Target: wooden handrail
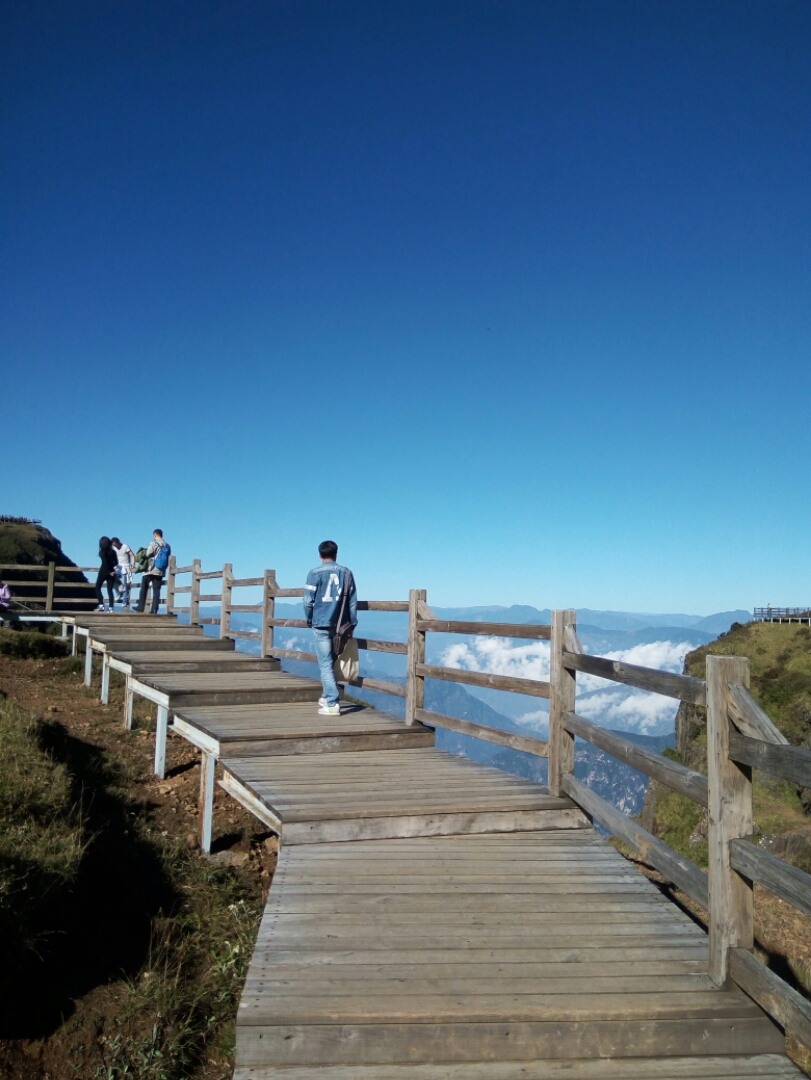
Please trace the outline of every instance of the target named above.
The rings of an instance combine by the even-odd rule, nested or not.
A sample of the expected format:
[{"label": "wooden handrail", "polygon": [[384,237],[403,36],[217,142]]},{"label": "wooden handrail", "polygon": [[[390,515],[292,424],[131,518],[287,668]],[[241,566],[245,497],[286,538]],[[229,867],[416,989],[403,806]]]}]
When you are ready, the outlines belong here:
[{"label": "wooden handrail", "polygon": [[802,787],[811,787],[811,751],[788,745],[778,745],[735,733],[730,731],[729,746],[729,755],[732,760],[742,764],[758,768],[780,779],[794,783]]},{"label": "wooden handrail", "polygon": [[264,578],[262,577],[254,578],[232,579],[231,583],[232,587],[264,586]]},{"label": "wooden handrail", "polygon": [[758,1004],[782,1026],[789,1029],[807,1046],[811,1046],[811,1003],[791,987],[747,949],[733,947],[730,951],[730,973],[734,981]]},{"label": "wooden handrail", "polygon": [[795,907],[807,915],[811,915],[811,875],[797,868],[780,858],[746,840],[733,840],[730,844],[730,861],[733,868],[739,873],[762,885],[781,899]]},{"label": "wooden handrail", "polygon": [[415,719],[427,726],[450,730],[491,743],[504,746],[541,757],[548,757],[548,745],[546,741],[498,729],[479,723],[463,720],[423,709],[417,709]]},{"label": "wooden handrail", "polygon": [[406,601],[363,601],[359,600],[357,603],[357,610],[374,611],[408,612],[410,604]]},{"label": "wooden handrail", "polygon": [[706,685],[704,681],[690,676],[680,675],[600,657],[564,651],[563,662],[566,667],[612,681],[622,683],[698,705],[706,705]]},{"label": "wooden handrail", "polygon": [[760,706],[752,697],[747,688],[741,685],[731,684],[729,688],[730,706],[729,711],[730,717],[735,725],[743,735],[769,743],[787,745],[788,741]]},{"label": "wooden handrail", "polygon": [[633,821],[569,773],[564,775],[562,785],[565,792],[588,813],[636,850],[643,860],[653,866],[706,910],[709,906],[709,887],[707,875],[691,862]]},{"label": "wooden handrail", "polygon": [[472,622],[418,619],[417,628],[421,631],[471,635],[482,635],[537,640],[550,640],[551,627],[546,625]]},{"label": "wooden handrail", "polygon": [[402,655],[407,655],[408,645],[404,643],[361,638],[355,638],[359,649],[363,650],[381,652]]},{"label": "wooden handrail", "polygon": [[231,612],[242,613],[250,612],[253,613],[258,613],[263,611],[263,603],[258,604],[248,605],[242,605],[232,604],[229,609]]},{"label": "wooden handrail", "polygon": [[223,599],[221,594],[200,594],[198,598],[200,602],[219,602]]},{"label": "wooden handrail", "polygon": [[549,682],[444,667],[431,665],[418,664],[415,671],[419,677],[508,691],[544,698],[550,697],[550,686]]},{"label": "wooden handrail", "polygon": [[645,748],[616,733],[603,728],[572,712],[566,712],[564,716],[564,724],[567,730],[643,772],[672,789],[684,795],[706,808],[708,804],[708,782],[706,776]]},{"label": "wooden handrail", "polygon": [[205,572],[201,572],[197,574],[198,580],[203,580],[220,578],[224,575],[222,570],[217,570],[215,571]]}]

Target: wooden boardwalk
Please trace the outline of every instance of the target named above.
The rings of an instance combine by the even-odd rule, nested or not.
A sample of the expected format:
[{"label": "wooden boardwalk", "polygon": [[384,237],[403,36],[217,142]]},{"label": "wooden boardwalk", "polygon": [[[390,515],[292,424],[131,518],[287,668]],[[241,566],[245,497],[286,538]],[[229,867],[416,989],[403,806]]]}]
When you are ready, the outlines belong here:
[{"label": "wooden boardwalk", "polygon": [[709,978],[706,934],[599,836],[569,796],[554,797],[540,785],[438,750],[430,727],[408,727],[385,713],[345,705],[340,718],[317,715],[318,683],[264,668],[244,670],[230,643],[158,624],[117,626],[115,617],[87,632],[110,657],[131,666],[130,681],[174,717],[171,730],[199,746],[203,757],[202,790],[213,790],[215,760],[221,762],[224,788],[282,835],[282,849],[239,1008],[235,1080],[693,1080],[700,1078],[800,1078],[785,1053],[782,1031],[738,988],[719,989]]}]

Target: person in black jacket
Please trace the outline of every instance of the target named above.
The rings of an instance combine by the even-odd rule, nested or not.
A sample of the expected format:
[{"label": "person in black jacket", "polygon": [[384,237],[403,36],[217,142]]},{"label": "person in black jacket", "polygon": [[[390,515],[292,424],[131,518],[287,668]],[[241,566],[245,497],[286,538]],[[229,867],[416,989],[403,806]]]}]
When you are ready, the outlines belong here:
[{"label": "person in black jacket", "polygon": [[[112,546],[110,538],[104,535],[99,542],[99,557],[101,563],[96,582],[96,593],[99,604],[97,611],[114,611],[114,604],[113,587],[116,577],[116,568],[118,564],[117,552]],[[109,607],[105,606],[101,586],[106,583],[108,593]]]}]

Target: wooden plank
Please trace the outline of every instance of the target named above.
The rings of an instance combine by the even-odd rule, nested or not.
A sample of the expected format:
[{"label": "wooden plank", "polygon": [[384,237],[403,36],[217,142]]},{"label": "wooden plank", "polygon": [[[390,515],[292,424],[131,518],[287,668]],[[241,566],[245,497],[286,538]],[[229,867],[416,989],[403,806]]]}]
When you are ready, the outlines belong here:
[{"label": "wooden plank", "polygon": [[200,593],[197,598],[199,602],[220,602],[222,598],[221,594],[204,594]]},{"label": "wooden plank", "polygon": [[644,860],[656,868],[705,909],[709,906],[709,888],[707,875],[692,863],[627,817],[572,776],[564,776],[562,787],[576,803],[636,850]]},{"label": "wooden plank", "polygon": [[51,561],[48,565],[46,595],[45,611],[51,612],[53,608],[55,575],[55,563]]},{"label": "wooden plank", "polygon": [[201,560],[195,559],[193,562],[192,579],[190,597],[190,624],[193,626],[199,623],[199,607],[200,585]]},{"label": "wooden plank", "polygon": [[550,697],[548,782],[550,791],[559,795],[563,790],[563,778],[572,774],[574,767],[574,738],[567,730],[564,724],[564,716],[575,710],[576,678],[574,671],[564,663],[565,630],[576,626],[576,611],[569,609],[552,611],[552,629],[550,659]]},{"label": "wooden plank", "polygon": [[394,696],[405,698],[407,693],[406,687],[383,680],[366,677],[360,677],[359,679],[348,682],[344,685],[364,688],[370,691],[375,691],[384,693]]},{"label": "wooden plank", "polygon": [[811,916],[811,874],[806,873],[763,849],[745,840],[735,839],[730,842],[730,864],[734,870],[751,880],[758,882],[778,897],[794,906],[807,915]]},{"label": "wooden plank", "polygon": [[[244,613],[249,612],[258,613],[263,611],[263,604],[259,603],[260,604],[239,604],[241,605],[233,604],[230,605],[230,611],[233,612]],[[233,579],[231,583],[232,588],[237,586]]]},{"label": "wooden plank", "polygon": [[356,609],[366,611],[378,611],[405,612],[409,611],[409,601],[366,601],[358,600]]},{"label": "wooden plank", "polygon": [[229,635],[231,628],[232,596],[233,590],[232,580],[233,578],[233,566],[229,563],[225,563],[221,572],[222,576],[221,608],[220,621],[220,637],[225,638]]},{"label": "wooden plank", "polygon": [[199,580],[208,580],[221,578],[223,574],[222,570],[215,570],[217,571],[203,572],[199,572],[197,576]]},{"label": "wooden plank", "polygon": [[318,658],[317,654],[295,650],[283,649],[271,644],[269,651],[274,657],[285,658],[317,663]]},{"label": "wooden plank", "polygon": [[236,1065],[240,1067],[271,1060],[278,1066],[301,1064],[362,1064],[410,1061],[427,1063],[480,1061],[596,1058],[612,1056],[666,1057],[676,1055],[782,1053],[785,1040],[769,1018],[642,1019],[634,1021],[516,1022],[389,1024],[250,1024],[242,1009],[238,1017]]},{"label": "wooden plank", "polygon": [[506,1061],[430,1064],[292,1066],[280,1070],[274,1066],[251,1066],[236,1069],[233,1080],[731,1080],[801,1080],[802,1075],[786,1056],[777,1054],[761,1055],[749,1056],[732,1055],[695,1057],[637,1058],[582,1060]]},{"label": "wooden plank", "polygon": [[547,699],[550,695],[550,686],[548,682],[449,668],[418,663],[416,667],[416,674],[420,677],[509,691]]},{"label": "wooden plank", "polygon": [[403,655],[407,655],[408,647],[405,643],[377,640],[355,637],[359,649]]},{"label": "wooden plank", "polygon": [[417,619],[417,629],[422,632],[435,632],[470,635],[479,635],[536,640],[549,640],[551,627],[547,625],[530,624],[494,623]]},{"label": "wooden plank", "polygon": [[767,742],[731,731],[729,737],[729,755],[736,762],[758,768],[771,775],[803,787],[811,787],[811,751],[789,745]]},{"label": "wooden plank", "polygon": [[264,586],[264,577],[255,577],[253,578],[244,578],[240,579],[234,578],[232,582],[233,587]]},{"label": "wooden plank", "polygon": [[271,569],[266,569],[263,578],[263,607],[260,654],[264,659],[272,652],[274,632],[273,627],[269,625],[269,620],[275,616],[275,599],[274,590],[278,588],[275,571]]},{"label": "wooden plank", "polygon": [[309,625],[306,620],[300,619],[286,619],[268,618],[267,623],[269,626],[276,627],[284,627],[308,629]]},{"label": "wooden plank", "polygon": [[729,966],[730,975],[739,986],[770,1015],[808,1047],[811,1047],[811,1003],[792,988],[758,959],[748,950],[734,946],[730,951]]},{"label": "wooden plank", "polygon": [[659,781],[668,787],[685,795],[704,807],[708,806],[708,786],[707,777],[640,746],[614,732],[606,730],[572,712],[566,712],[564,716],[564,726],[571,732]]},{"label": "wooden plank", "polygon": [[431,837],[450,835],[526,831],[542,829],[572,829],[587,828],[588,824],[579,811],[573,810],[524,810],[515,812],[504,810],[483,810],[465,813],[440,811],[435,813],[371,817],[340,820],[306,821],[284,824],[283,840],[287,844],[308,844],[371,840],[383,838],[420,836]]},{"label": "wooden plank", "polygon": [[415,719],[433,728],[437,727],[454,731],[492,743],[502,745],[538,756],[544,757],[548,756],[548,743],[542,740],[503,731],[480,724],[451,717],[420,708],[415,711]]},{"label": "wooden plank", "polygon": [[692,677],[670,673],[605,658],[565,651],[563,659],[564,666],[612,681],[629,685],[699,705],[706,705],[706,687],[704,681]]},{"label": "wooden plank", "polygon": [[420,602],[425,603],[427,598],[426,590],[412,590],[409,595],[409,609],[407,639],[406,692],[405,723],[410,726],[415,723],[418,711],[424,709],[425,680],[418,670],[424,665],[426,654],[426,634],[418,629],[418,610]]},{"label": "wooden plank", "polygon": [[729,698],[729,716],[742,735],[777,745],[787,745],[788,741],[757,702],[753,699],[746,686],[732,683],[728,688]]},{"label": "wooden plank", "polygon": [[751,768],[737,764],[729,758],[730,723],[729,719],[730,683],[749,685],[749,662],[747,658],[707,655],[707,750],[709,790],[708,829],[709,914],[710,976],[717,985],[724,986],[728,977],[729,948],[752,948],[754,940],[753,893],[752,884],[733,871],[730,865],[730,841],[751,835],[753,830],[752,807]]}]

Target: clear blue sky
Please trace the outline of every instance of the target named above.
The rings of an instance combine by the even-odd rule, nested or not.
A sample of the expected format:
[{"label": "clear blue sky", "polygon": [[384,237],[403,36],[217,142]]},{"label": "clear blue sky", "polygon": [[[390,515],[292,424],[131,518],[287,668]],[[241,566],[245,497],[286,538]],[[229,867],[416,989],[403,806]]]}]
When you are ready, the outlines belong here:
[{"label": "clear blue sky", "polygon": [[0,511],[41,517],[79,562],[94,558],[99,534],[117,534],[136,547],[160,524],[181,561],[200,555],[208,569],[230,559],[240,575],[275,566],[284,585],[299,584],[324,537],[337,539],[366,596],[391,599],[423,586],[436,604],[511,603],[694,612],[809,601],[809,385],[811,374],[811,6],[806,2],[416,0],[4,2],[0,64],[2,451]]}]

